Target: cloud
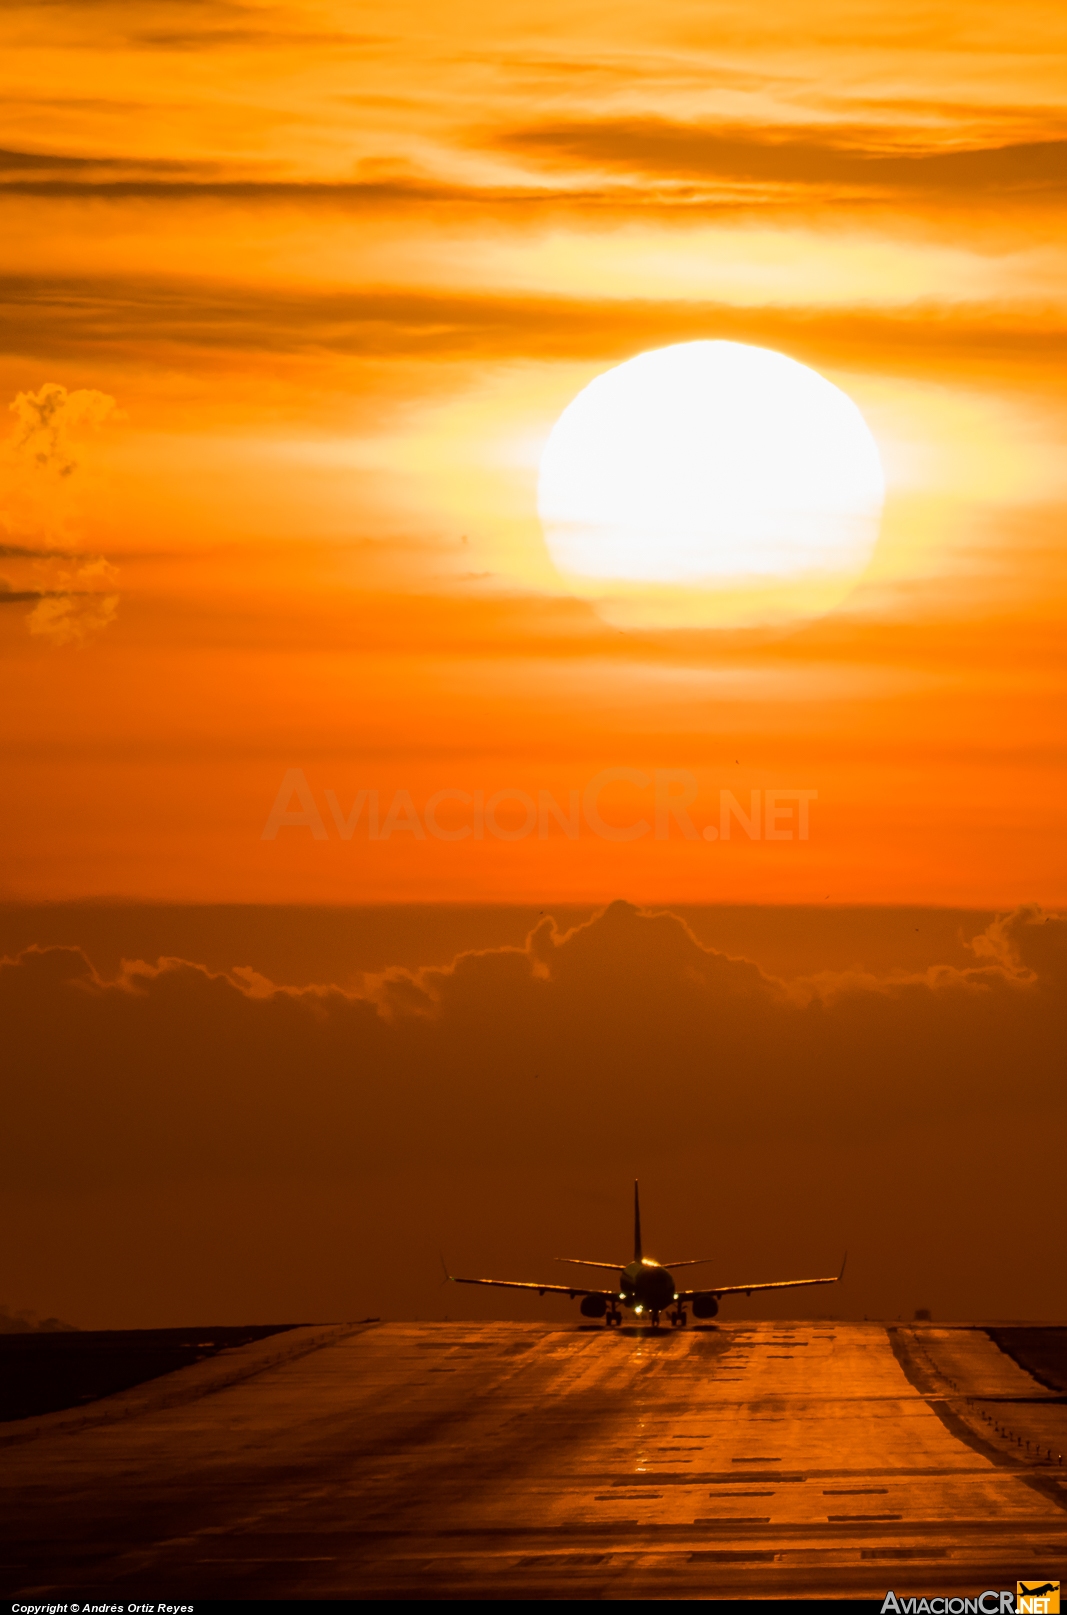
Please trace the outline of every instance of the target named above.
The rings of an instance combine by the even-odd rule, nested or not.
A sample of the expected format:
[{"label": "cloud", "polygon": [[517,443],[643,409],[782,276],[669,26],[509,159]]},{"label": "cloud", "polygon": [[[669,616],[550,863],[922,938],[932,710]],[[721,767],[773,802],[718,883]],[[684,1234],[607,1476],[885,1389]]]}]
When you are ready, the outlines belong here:
[{"label": "cloud", "polygon": [[76,470],[78,463],[73,451],[72,434],[80,428],[99,426],[118,411],[115,399],[96,390],[81,389],[70,392],[61,385],[48,382],[36,392],[19,393],[8,408],[15,417],[15,425],[7,445],[8,458],[18,464],[29,466],[34,474],[52,479],[66,479]]},{"label": "cloud", "polygon": [[985,931],[973,940],[972,947],[977,958],[1000,966],[1017,980],[1050,985],[1060,990],[1067,989],[1067,923],[1046,914],[1037,905],[1027,905],[999,918]]},{"label": "cloud", "polygon": [[869,308],[744,307],[707,301],[469,294],[394,288],[286,291],[249,285],[195,284],[144,277],[96,279],[0,278],[0,347],[49,359],[77,357],[144,362],[149,353],[162,363],[197,363],[196,355],[222,352],[307,355],[320,365],[325,354],[343,358],[604,360],[621,360],[640,347],[715,337],[782,347],[806,363],[881,370],[893,374],[1010,378],[1059,386],[1056,357],[1067,354],[1067,330],[1048,315],[1011,307],[923,303],[885,312]]},{"label": "cloud", "polygon": [[71,571],[58,571],[56,575],[61,587],[54,589],[15,589],[6,578],[0,578],[0,606],[33,604],[26,620],[29,632],[57,645],[82,644],[113,621],[117,614],[119,599],[118,594],[102,595],[96,588],[75,588],[78,583],[96,583],[115,574],[116,569],[103,559],[99,558]]},{"label": "cloud", "polygon": [[[27,625],[31,634],[45,639],[55,645],[82,645],[113,622],[118,614],[119,594],[102,595],[83,591],[64,592],[57,592],[42,596],[27,618]],[[90,573],[90,568],[83,568],[75,575],[80,580]]]},{"label": "cloud", "polygon": [[[982,136],[962,119],[963,107],[938,137],[904,105],[893,122],[766,125],[684,122],[658,116],[569,118],[509,126],[483,125],[440,141],[431,165],[397,155],[364,159],[342,173],[300,172],[291,164],[245,158],[166,158],[135,154],[86,154],[5,148],[0,151],[0,194],[48,199],[205,203],[408,216],[414,207],[512,225],[639,220],[681,225],[723,220],[821,216],[829,208],[838,223],[848,209],[869,228],[876,216],[882,225],[917,229],[986,230],[1010,212],[1016,232],[1023,212],[1040,217],[1061,200],[1067,181],[1067,139],[1048,137],[1049,118],[1032,118],[1045,138],[1007,139],[995,129]],[[495,161],[508,159],[511,178],[474,184],[464,177],[471,148]],[[1007,109],[1007,128],[1018,127]]]},{"label": "cloud", "polygon": [[281,48],[304,44],[329,47],[347,43],[380,43],[382,36],[355,34],[334,30],[285,27],[284,12],[276,7],[234,4],[232,0],[162,0],[152,8],[154,26],[146,26],[145,8],[127,0],[12,0],[11,10],[46,11],[58,17],[68,12],[70,21],[77,25],[88,11],[92,21],[94,46],[157,48],[167,50],[206,49],[231,46]]},{"label": "cloud", "polygon": [[1000,918],[973,943],[973,964],[884,977],[845,974],[787,983],[702,945],[678,917],[618,903],[566,933],[545,918],[523,944],[463,953],[447,967],[384,970],[358,994],[332,986],[286,989],[247,969],[221,973],[178,959],[131,963],[105,981],[77,947],[32,948],[0,964],[0,1008],[9,1060],[0,1195],[17,1249],[26,1243],[25,1291],[97,1325],[178,1322],[201,1311],[223,1318],[389,1315],[563,1316],[558,1308],[524,1309],[513,1295],[442,1295],[435,1254],[440,1242],[470,1270],[517,1277],[551,1276],[550,1256],[594,1223],[604,1240],[593,1256],[624,1248],[626,1178],[642,1177],[653,1238],[666,1221],[716,1257],[721,1282],[833,1269],[846,1242],[852,1251],[850,1290],[827,1304],[847,1316],[930,1303],[952,1316],[1047,1316],[1059,1181],[1044,1144],[1067,1123],[1062,1086],[1067,923],[1031,908]]},{"label": "cloud", "polygon": [[759,131],[651,118],[633,118],[544,123],[496,134],[497,145],[560,168],[578,164],[636,175],[794,186],[826,186],[860,191],[953,194],[972,200],[977,191],[1062,194],[1067,185],[1067,140],[1033,141],[957,150],[886,150],[886,131],[835,130],[833,139],[814,139],[788,127]]},{"label": "cloud", "polygon": [[[154,158],[140,155],[115,157],[102,154],[89,156],[55,152],[0,148],[0,189],[12,184],[17,190],[29,186],[29,194],[34,194],[33,186],[69,182],[78,188],[133,180],[150,185],[157,183],[207,183],[233,171],[233,165],[212,160]],[[117,110],[135,113],[143,109],[134,104]]]},{"label": "cloud", "polygon": [[9,580],[0,577],[0,606],[20,604],[37,601],[44,597],[41,590],[21,590],[13,588]]},{"label": "cloud", "polygon": [[52,549],[46,550],[35,546],[0,543],[0,559],[28,560],[51,559],[61,559],[68,560],[80,558],[77,551]]},{"label": "cloud", "polygon": [[942,1127],[959,1112],[985,1116],[1062,1104],[1058,1067],[1067,967],[1067,923],[1030,909],[998,922],[978,941],[974,965],[885,978],[838,976],[787,984],[700,944],[682,920],[619,902],[565,934],[547,918],[518,946],[464,954],[446,968],[384,971],[360,996],[331,986],[287,990],[244,972],[221,975],[182,960],[130,964],[116,981],[103,981],[77,948],[31,949],[0,967],[0,1000],[9,1044],[22,1052],[9,1086],[7,1173],[36,1182],[128,1178],[355,1177],[387,1167],[428,1165],[444,1150],[457,1170],[489,1160],[527,1170],[543,1156],[577,1165],[589,1151],[632,1154],[637,1116],[643,1154],[693,1153],[754,1129],[769,1141],[834,1139],[845,1149],[883,1128]]},{"label": "cloud", "polygon": [[0,587],[0,604],[34,601],[26,621],[30,633],[55,645],[81,645],[115,620],[120,596],[110,591],[117,571],[105,558],[79,555],[74,523],[75,509],[68,487],[79,466],[78,436],[99,427],[118,414],[115,398],[94,389],[69,390],[57,383],[45,383],[35,392],[19,392],[9,407],[16,421],[0,455],[0,521],[10,535],[37,538],[37,543],[5,543],[0,548],[3,558],[26,563],[34,587]]},{"label": "cloud", "polygon": [[542,215],[552,206],[574,207],[599,201],[611,204],[611,195],[548,189],[543,186],[479,187],[449,183],[431,176],[341,180],[284,179],[243,173],[220,178],[217,165],[105,158],[87,161],[68,171],[65,160],[60,158],[51,174],[43,161],[34,177],[0,178],[0,194],[63,199],[133,199],[166,203],[207,201],[338,209],[349,213],[404,208],[410,205],[440,204],[484,211],[531,211]]},{"label": "cloud", "polygon": [[93,159],[62,154],[30,152],[0,147],[0,172],[23,172],[32,173],[40,171],[59,172],[80,172],[99,166],[114,166],[118,159]]},{"label": "cloud", "polygon": [[275,49],[312,48],[320,49],[357,48],[382,44],[384,36],[334,31],[304,31],[265,26],[255,27],[248,26],[235,28],[171,29],[136,30],[125,36],[125,42],[135,47],[163,50],[196,50],[238,48],[262,48]]}]

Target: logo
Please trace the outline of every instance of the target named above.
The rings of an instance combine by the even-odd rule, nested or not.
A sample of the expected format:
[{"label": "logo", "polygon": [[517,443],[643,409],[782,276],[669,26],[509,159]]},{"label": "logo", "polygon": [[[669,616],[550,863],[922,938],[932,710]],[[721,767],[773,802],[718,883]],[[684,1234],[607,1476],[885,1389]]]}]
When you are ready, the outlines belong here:
[{"label": "logo", "polygon": [[1016,1607],[1017,1615],[1060,1615],[1060,1581],[1029,1582],[1020,1580],[1017,1584]]},{"label": "logo", "polygon": [[947,1596],[899,1598],[893,1591],[887,1593],[881,1607],[881,1615],[1060,1615],[1060,1581],[1017,1581],[1017,1592],[988,1590],[974,1597]]}]

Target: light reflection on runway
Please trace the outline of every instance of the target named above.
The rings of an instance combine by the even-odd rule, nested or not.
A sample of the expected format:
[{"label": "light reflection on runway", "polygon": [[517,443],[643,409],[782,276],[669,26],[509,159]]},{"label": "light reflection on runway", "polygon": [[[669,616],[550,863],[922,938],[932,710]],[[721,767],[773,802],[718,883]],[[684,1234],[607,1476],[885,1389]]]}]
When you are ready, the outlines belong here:
[{"label": "light reflection on runway", "polygon": [[108,1422],[74,1428],[58,1414],[3,1454],[6,1592],[159,1597],[587,1598],[816,1597],[1011,1587],[1019,1576],[1057,1577],[1067,1555],[1067,1470],[986,1438],[981,1398],[1039,1397],[1019,1405],[1063,1451],[1067,1409],[976,1329],[888,1329],[880,1324],[732,1324],[660,1334],[532,1325],[396,1323],[302,1332],[243,1349],[262,1361],[233,1383],[240,1351],[153,1383]]}]

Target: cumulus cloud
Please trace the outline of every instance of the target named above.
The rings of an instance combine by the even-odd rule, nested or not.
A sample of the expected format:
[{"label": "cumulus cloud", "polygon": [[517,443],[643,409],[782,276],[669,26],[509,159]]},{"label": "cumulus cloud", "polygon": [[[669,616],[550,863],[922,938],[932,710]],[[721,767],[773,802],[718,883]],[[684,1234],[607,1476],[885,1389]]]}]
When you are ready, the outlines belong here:
[{"label": "cumulus cloud", "polygon": [[[843,975],[787,983],[702,945],[679,918],[618,903],[569,932],[544,920],[521,945],[461,953],[448,967],[385,970],[356,993],[333,986],[286,988],[247,968],[221,973],[178,958],[129,963],[105,980],[77,947],[32,948],[0,965],[0,1002],[8,1059],[0,1201],[25,1267],[23,1291],[102,1326],[214,1317],[439,1316],[448,1309],[527,1316],[511,1292],[441,1292],[436,1250],[443,1241],[458,1269],[514,1277],[552,1277],[551,1256],[600,1225],[595,1257],[625,1249],[626,1180],[639,1175],[648,1193],[650,1238],[670,1222],[672,1254],[715,1254],[722,1282],[831,1270],[850,1246],[849,1291],[822,1304],[849,1317],[930,1304],[947,1316],[1048,1316],[1059,1188],[1045,1145],[1067,1122],[1062,1085],[1067,923],[1029,908],[1001,918],[973,942],[973,965],[882,977]],[[565,1315],[545,1303],[528,1316]]]},{"label": "cumulus cloud", "polygon": [[57,383],[45,383],[35,392],[20,392],[9,407],[16,421],[0,455],[0,521],[10,541],[2,547],[6,559],[25,562],[28,575],[21,590],[8,583],[0,596],[0,602],[34,601],[26,621],[30,633],[56,645],[83,644],[115,619],[120,597],[112,591],[116,570],[103,556],[83,556],[77,533],[75,503],[69,486],[79,466],[79,435],[99,427],[118,413],[115,399],[94,389],[69,390]]},{"label": "cumulus cloud", "polygon": [[84,566],[58,573],[56,590],[42,595],[26,619],[30,633],[43,638],[56,645],[80,645],[108,626],[117,617],[119,594],[103,594],[91,586],[101,579],[108,579],[116,575],[116,569],[102,557]]},{"label": "cumulus cloud", "polygon": [[1011,973],[1019,980],[1052,985],[1062,989],[1067,986],[1067,921],[1045,913],[1038,905],[1027,905],[999,918],[970,944],[977,958],[990,961]]},{"label": "cumulus cloud", "polygon": [[36,392],[19,393],[8,408],[15,417],[15,424],[7,449],[14,460],[30,466],[37,475],[60,481],[71,476],[78,464],[73,445],[73,435],[78,428],[100,425],[117,411],[116,399],[96,390],[81,389],[70,392],[61,385],[48,382]]},{"label": "cumulus cloud", "polygon": [[116,1171],[154,1176],[346,1176],[447,1153],[453,1164],[490,1159],[520,1166],[627,1149],[639,1115],[645,1152],[677,1151],[681,1117],[686,1152],[756,1127],[767,1137],[862,1139],[877,1129],[1057,1100],[1057,1049],[1062,1033],[1066,923],[1028,909],[996,923],[977,944],[975,965],[884,979],[839,977],[786,985],[751,964],[705,948],[679,918],[618,903],[566,934],[545,919],[520,946],[466,953],[444,968],[385,971],[357,995],[332,986],[298,989],[275,986],[249,971],[218,974],[179,959],[129,964],[115,981],[103,981],[77,948],[32,949],[0,966],[0,996],[5,1022],[23,1053],[10,1102],[9,1138],[21,1138],[8,1170],[33,1176],[55,1170],[66,1181]]}]

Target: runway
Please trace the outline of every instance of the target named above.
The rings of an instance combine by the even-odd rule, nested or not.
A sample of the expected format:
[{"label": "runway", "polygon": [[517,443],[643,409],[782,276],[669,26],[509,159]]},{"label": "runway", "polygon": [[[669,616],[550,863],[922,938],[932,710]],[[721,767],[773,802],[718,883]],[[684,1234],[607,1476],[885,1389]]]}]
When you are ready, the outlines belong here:
[{"label": "runway", "polygon": [[90,1407],[0,1427],[0,1506],[5,1596],[193,1601],[198,1598],[643,1599],[867,1597],[1013,1589],[1017,1578],[1058,1579],[1067,1563],[1067,1405],[1053,1385],[1034,1379],[978,1327],[735,1323],[663,1333],[503,1324],[388,1323],[297,1329],[235,1349]]}]

